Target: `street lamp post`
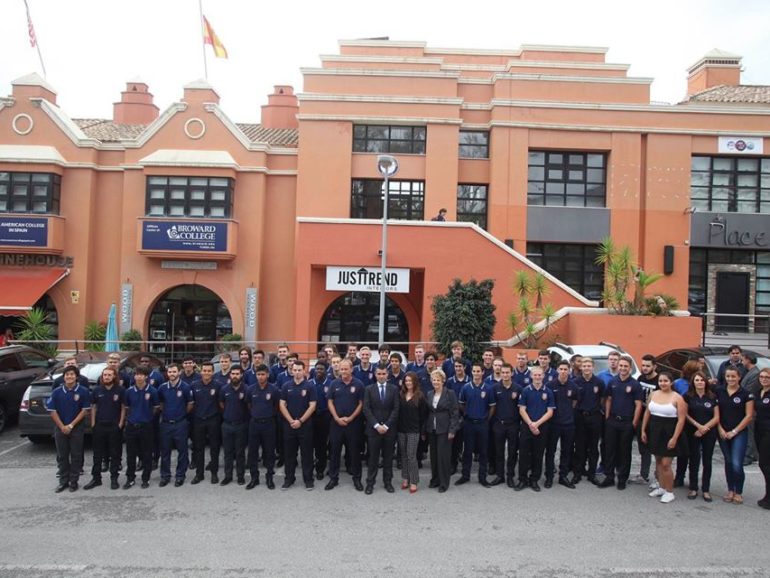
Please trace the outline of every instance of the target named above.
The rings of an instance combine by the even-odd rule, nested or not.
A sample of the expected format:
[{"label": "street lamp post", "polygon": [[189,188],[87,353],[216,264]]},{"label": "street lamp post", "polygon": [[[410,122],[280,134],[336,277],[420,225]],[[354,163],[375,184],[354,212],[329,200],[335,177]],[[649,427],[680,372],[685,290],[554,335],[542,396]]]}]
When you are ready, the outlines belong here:
[{"label": "street lamp post", "polygon": [[388,155],[379,155],[377,159],[377,167],[379,172],[383,175],[384,179],[383,214],[381,255],[381,268],[380,291],[378,338],[378,345],[382,345],[385,340],[385,329],[386,275],[387,251],[387,227],[389,192],[389,178],[396,174],[398,170],[398,162],[395,157]]}]

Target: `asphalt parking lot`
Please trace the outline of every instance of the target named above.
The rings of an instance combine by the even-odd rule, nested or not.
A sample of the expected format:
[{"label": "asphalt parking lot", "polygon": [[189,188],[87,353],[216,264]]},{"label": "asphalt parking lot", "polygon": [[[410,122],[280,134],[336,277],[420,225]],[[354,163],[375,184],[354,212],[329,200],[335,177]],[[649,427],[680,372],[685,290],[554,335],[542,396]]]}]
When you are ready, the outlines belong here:
[{"label": "asphalt parking lot", "polygon": [[[336,490],[327,493],[319,482],[311,493],[298,484],[287,491],[268,491],[263,484],[249,492],[234,484],[224,488],[210,485],[159,488],[155,471],[149,489],[110,490],[108,485],[86,492],[55,494],[55,450],[53,444],[36,446],[22,439],[14,427],[0,435],[0,577],[141,577],[342,576],[428,576],[649,577],[666,576],[765,577],[770,575],[770,549],[766,548],[770,513],[756,506],[763,479],[756,466],[747,467],[746,505],[740,506],[720,502],[688,501],[679,489],[675,503],[664,505],[646,496],[646,487],[631,484],[627,490],[599,489],[582,482],[575,491],[558,486],[536,494],[529,490],[517,493],[504,486],[486,489],[474,483],[452,488],[443,496],[427,488],[429,469],[423,468],[421,489],[414,495],[399,491],[390,496],[378,484],[372,497],[355,491],[346,475]],[[721,465],[715,463],[712,489],[716,499],[725,490]],[[89,469],[92,455],[87,450],[86,463]]]}]

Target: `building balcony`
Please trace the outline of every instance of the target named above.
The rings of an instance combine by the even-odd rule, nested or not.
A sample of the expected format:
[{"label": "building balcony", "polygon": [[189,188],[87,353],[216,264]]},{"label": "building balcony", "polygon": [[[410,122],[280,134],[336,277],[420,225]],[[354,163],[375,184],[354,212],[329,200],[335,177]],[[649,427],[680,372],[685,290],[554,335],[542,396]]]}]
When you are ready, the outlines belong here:
[{"label": "building balcony", "polygon": [[64,249],[64,231],[65,219],[57,215],[24,214],[16,213],[2,213],[0,217],[0,251],[7,253],[15,253],[62,254]]},{"label": "building balcony", "polygon": [[238,222],[226,219],[167,218],[138,218],[137,250],[140,254],[155,258],[201,260],[231,260],[235,258],[237,250]]}]

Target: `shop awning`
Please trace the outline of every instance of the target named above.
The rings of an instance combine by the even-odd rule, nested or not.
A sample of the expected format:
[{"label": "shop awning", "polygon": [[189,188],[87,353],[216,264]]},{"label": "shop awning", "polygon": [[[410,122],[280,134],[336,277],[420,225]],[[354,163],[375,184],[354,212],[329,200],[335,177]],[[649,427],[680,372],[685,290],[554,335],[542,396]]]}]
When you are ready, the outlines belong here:
[{"label": "shop awning", "polygon": [[69,269],[54,268],[48,269],[30,268],[22,269],[7,269],[0,271],[0,315],[21,315],[30,310],[37,301],[52,287],[69,274]]}]

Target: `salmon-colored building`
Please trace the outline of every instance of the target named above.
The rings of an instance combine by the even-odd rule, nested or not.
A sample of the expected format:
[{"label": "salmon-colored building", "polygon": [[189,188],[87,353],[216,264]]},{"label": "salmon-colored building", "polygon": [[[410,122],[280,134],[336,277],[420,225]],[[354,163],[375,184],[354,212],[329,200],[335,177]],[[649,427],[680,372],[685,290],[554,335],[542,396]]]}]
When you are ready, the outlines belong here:
[{"label": "salmon-colored building", "polygon": [[[290,86],[277,86],[262,109],[261,124],[237,124],[220,108],[218,92],[202,80],[185,86],[182,99],[161,112],[142,80],[128,81],[111,119],[72,119],[56,105],[56,91],[35,74],[13,81],[11,97],[0,99],[0,283],[0,325],[36,303],[52,312],[60,339],[80,339],[89,320],[105,321],[111,303],[117,303],[120,332],[135,328],[149,341],[179,340],[212,341],[236,332],[249,342],[377,341],[383,185],[376,161],[381,153],[398,159],[398,171],[389,181],[387,341],[402,342],[430,341],[431,301],[456,278],[496,279],[497,340],[512,337],[505,319],[516,303],[511,284],[517,270],[543,268],[549,276],[549,301],[557,308],[599,306],[604,274],[594,263],[596,245],[607,235],[631,249],[644,270],[665,273],[654,290],[672,295],[691,312],[768,313],[770,304],[770,149],[770,87],[740,85],[741,57],[719,51],[710,52],[688,69],[688,95],[677,105],[651,103],[649,78],[628,77],[628,65],[606,63],[604,47],[525,46],[512,50],[437,49],[420,42],[341,41],[339,54],[321,56],[321,66],[302,69],[304,85],[299,95]],[[446,208],[447,222],[430,220]]]}]

